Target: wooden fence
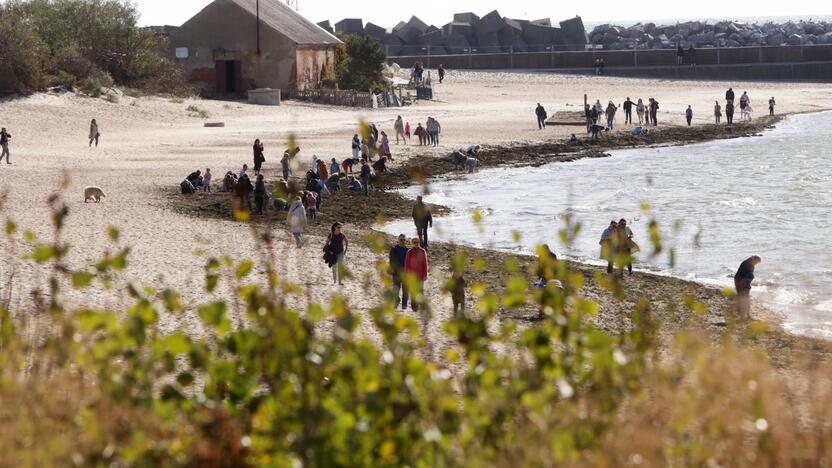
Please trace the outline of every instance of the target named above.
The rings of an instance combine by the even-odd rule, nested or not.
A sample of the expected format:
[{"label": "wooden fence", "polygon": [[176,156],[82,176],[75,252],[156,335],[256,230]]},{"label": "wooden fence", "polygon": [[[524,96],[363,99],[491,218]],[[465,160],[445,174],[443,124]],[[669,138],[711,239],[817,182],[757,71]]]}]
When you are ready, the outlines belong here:
[{"label": "wooden fence", "polygon": [[373,108],[374,96],[371,92],[361,92],[353,90],[319,89],[314,89],[298,90],[289,90],[289,98],[299,100],[331,105],[366,108]]}]

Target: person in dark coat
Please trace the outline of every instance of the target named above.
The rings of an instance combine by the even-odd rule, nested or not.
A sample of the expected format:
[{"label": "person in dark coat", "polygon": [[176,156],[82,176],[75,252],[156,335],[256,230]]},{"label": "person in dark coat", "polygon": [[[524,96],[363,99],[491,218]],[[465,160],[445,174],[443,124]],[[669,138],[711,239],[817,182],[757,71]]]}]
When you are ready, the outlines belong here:
[{"label": "person in dark coat", "polygon": [[734,105],[732,100],[730,100],[726,103],[725,110],[725,114],[726,120],[728,125],[732,125],[733,118],[734,112]]},{"label": "person in dark coat", "polygon": [[264,178],[262,174],[257,174],[256,180],[254,188],[255,206],[257,214],[263,214],[264,208],[266,203],[267,193]]},{"label": "person in dark coat", "polygon": [[735,286],[737,294],[737,305],[739,318],[743,320],[750,320],[750,294],[752,282],[754,279],[754,271],[756,266],[762,261],[760,257],[755,255],[742,262],[734,277]]},{"label": "person in dark coat", "polygon": [[247,174],[245,174],[239,178],[234,189],[236,195],[239,201],[239,208],[251,211],[252,207],[250,196],[254,189]]},{"label": "person in dark coat", "polygon": [[625,115],[625,124],[632,124],[632,110],[635,103],[631,100],[628,96],[626,100],[623,104],[623,108]]},{"label": "person in dark coat", "polygon": [[407,237],[403,234],[398,235],[398,244],[392,247],[389,253],[389,257],[390,271],[394,288],[396,295],[397,304],[400,302],[403,311],[407,308],[409,296],[406,288],[403,284],[402,279],[405,267],[405,261],[408,250],[407,243]]},{"label": "person in dark coat", "polygon": [[438,68],[439,84],[442,84],[445,76],[445,70],[442,64],[440,64]]},{"label": "person in dark coat", "polygon": [[265,162],[264,151],[264,146],[259,139],[256,139],[253,145],[253,156],[254,164],[253,168],[255,176],[259,175],[263,162]]},{"label": "person in dark coat", "polygon": [[727,102],[729,102],[733,103],[733,102],[735,98],[735,94],[732,88],[728,87],[730,88],[726,91],[725,98]]},{"label": "person in dark coat", "polygon": [[367,162],[368,161],[362,161],[362,165],[360,173],[362,188],[363,186],[363,192],[365,196],[369,196],[369,185],[372,172],[371,168]]},{"label": "person in dark coat", "polygon": [[547,113],[544,107],[538,102],[535,110],[538,126],[540,130],[545,129],[547,116]]},{"label": "person in dark coat", "polygon": [[422,196],[417,196],[416,202],[412,211],[412,215],[421,247],[428,249],[428,228],[432,226],[432,215],[430,209],[423,201]]}]

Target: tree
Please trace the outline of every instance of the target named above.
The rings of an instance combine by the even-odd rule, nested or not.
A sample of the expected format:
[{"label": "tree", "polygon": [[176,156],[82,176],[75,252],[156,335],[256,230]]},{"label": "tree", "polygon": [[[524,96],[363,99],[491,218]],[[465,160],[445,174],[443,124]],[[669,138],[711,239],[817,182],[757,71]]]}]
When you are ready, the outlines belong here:
[{"label": "tree", "polygon": [[4,9],[0,9],[0,61],[3,65],[0,69],[0,91],[10,91],[21,92],[42,87],[45,50],[43,42],[21,19],[9,14]]},{"label": "tree", "polygon": [[345,44],[345,48],[340,49],[342,53],[336,54],[336,71],[340,88],[344,89],[367,90],[378,92],[385,87],[385,80],[383,76],[383,65],[386,58],[379,45],[374,39],[355,35],[345,35],[340,38]]}]

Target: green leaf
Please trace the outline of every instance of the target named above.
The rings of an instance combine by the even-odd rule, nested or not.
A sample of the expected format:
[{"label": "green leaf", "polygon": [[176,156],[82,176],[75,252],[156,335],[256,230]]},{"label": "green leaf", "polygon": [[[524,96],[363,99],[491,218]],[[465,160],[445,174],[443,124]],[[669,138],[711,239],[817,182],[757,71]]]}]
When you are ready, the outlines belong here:
[{"label": "green leaf", "polygon": [[207,292],[213,292],[216,288],[218,284],[219,280],[219,276],[215,274],[209,274],[207,275],[206,276],[206,284],[205,288]]},{"label": "green leaf", "polygon": [[253,267],[253,262],[249,260],[245,260],[240,263],[235,273],[236,279],[241,279],[248,275],[251,271]]},{"label": "green leaf", "polygon": [[71,278],[72,286],[77,289],[83,288],[90,284],[90,283],[95,276],[91,273],[83,271],[72,272]]},{"label": "green leaf", "polygon": [[12,221],[8,219],[6,221],[5,227],[5,231],[7,235],[11,235],[15,233],[17,229],[17,224]]},{"label": "green leaf", "polygon": [[175,333],[168,336],[163,339],[163,343],[167,350],[174,355],[180,355],[189,353],[191,350],[191,346],[190,339],[185,335],[181,333]]},{"label": "green leaf", "polygon": [[40,245],[35,248],[32,253],[32,258],[38,263],[45,263],[55,256],[55,251],[53,247],[49,245]]},{"label": "green leaf", "polygon": [[108,236],[113,242],[117,242],[118,241],[120,236],[120,232],[118,228],[114,226],[110,226],[109,228],[108,226]]}]

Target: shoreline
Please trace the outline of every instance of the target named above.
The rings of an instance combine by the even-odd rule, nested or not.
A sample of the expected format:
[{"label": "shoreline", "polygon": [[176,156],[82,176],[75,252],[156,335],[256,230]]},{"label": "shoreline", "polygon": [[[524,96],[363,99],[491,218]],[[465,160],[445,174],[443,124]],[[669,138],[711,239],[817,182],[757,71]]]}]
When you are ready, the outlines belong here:
[{"label": "shoreline", "polygon": [[[628,317],[638,297],[648,297],[651,303],[669,308],[660,312],[665,336],[669,338],[673,330],[695,323],[719,337],[743,333],[731,326],[727,311],[734,307],[719,287],[673,276],[641,271],[628,278],[624,299],[617,299],[598,285],[593,277],[604,268],[567,259],[568,268],[583,274],[587,283],[582,293],[599,303],[601,311],[597,318],[602,328],[612,333],[619,333],[629,328]],[[785,114],[739,123],[732,127],[711,125],[692,127],[668,126],[636,141],[620,131],[600,141],[574,145],[558,140],[529,144],[484,147],[480,153],[481,167],[533,167],[554,162],[564,162],[593,157],[607,157],[608,150],[683,145],[720,140],[754,136],[794,114]],[[316,226],[311,225],[306,229],[309,235],[323,239],[327,224],[336,220],[357,226],[358,237],[380,234],[388,245],[393,236],[375,229],[378,224],[402,218],[401,213],[409,213],[413,201],[399,193],[400,189],[415,186],[428,187],[431,178],[461,174],[454,170],[449,157],[425,157],[417,162],[414,158],[406,159],[376,182],[376,189],[368,199],[354,192],[343,191],[327,200]],[[493,291],[502,291],[508,276],[501,267],[509,258],[518,261],[523,270],[528,270],[535,259],[529,255],[448,243],[433,242],[431,246],[431,263],[446,273],[455,254],[462,251],[470,258],[484,258],[487,266],[477,276]],[[777,363],[788,359],[776,350],[810,347],[817,348],[819,342],[814,338],[790,334],[781,328],[782,321],[773,312],[757,306],[754,315],[770,329],[762,338],[756,337],[766,349],[775,353],[772,357]],[[228,193],[194,197],[190,203],[181,204],[182,196],[170,189],[170,195],[178,201],[174,209],[189,215],[210,216],[234,220]],[[707,313],[700,317],[687,310],[675,310],[685,297],[694,297],[706,306]],[[506,319],[534,322],[531,311],[506,311]],[[253,221],[258,223],[280,221],[281,213],[273,213]],[[445,207],[431,205],[434,214],[441,215],[449,210]],[[366,239],[359,239],[365,247],[374,243]],[[278,228],[286,230],[285,224],[278,222]]]}]

